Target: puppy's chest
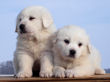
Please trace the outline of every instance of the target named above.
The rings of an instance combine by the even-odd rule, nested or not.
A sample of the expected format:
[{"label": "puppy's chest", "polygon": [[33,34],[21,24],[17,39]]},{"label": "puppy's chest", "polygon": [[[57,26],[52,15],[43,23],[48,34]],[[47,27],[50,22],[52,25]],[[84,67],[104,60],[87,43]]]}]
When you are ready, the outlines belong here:
[{"label": "puppy's chest", "polygon": [[65,69],[71,69],[75,67],[80,66],[81,63],[78,61],[65,61],[65,63],[64,61],[62,65],[64,65]]},{"label": "puppy's chest", "polygon": [[28,53],[31,54],[35,59],[39,57],[40,55],[40,53],[45,47],[43,43],[39,43],[31,41],[26,41],[28,42],[24,42],[21,44],[26,52],[30,52]]},{"label": "puppy's chest", "polygon": [[40,48],[39,44],[37,43],[32,42],[28,42],[26,46],[25,47],[27,50],[34,54],[37,52],[39,52]]},{"label": "puppy's chest", "polygon": [[70,69],[74,67],[75,67],[76,64],[73,62],[68,61],[61,59],[59,58],[61,57],[53,57],[56,59],[54,61],[56,65],[63,67],[66,69]]},{"label": "puppy's chest", "polygon": [[66,69],[71,69],[77,66],[79,66],[79,63],[77,62],[78,63],[72,62],[70,64],[69,62],[66,66]]},{"label": "puppy's chest", "polygon": [[[88,62],[87,59],[75,59],[75,60],[73,60],[72,62],[70,62],[67,64],[67,67],[66,67],[68,69],[74,68],[85,64],[85,62]],[[84,61],[86,61],[84,62]]]}]

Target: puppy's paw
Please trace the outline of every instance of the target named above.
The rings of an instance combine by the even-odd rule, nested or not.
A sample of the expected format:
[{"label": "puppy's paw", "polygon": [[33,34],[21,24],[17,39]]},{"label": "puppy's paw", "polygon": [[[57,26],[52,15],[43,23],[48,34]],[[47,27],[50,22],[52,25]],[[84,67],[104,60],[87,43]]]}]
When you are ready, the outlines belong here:
[{"label": "puppy's paw", "polygon": [[54,74],[55,77],[64,78],[65,77],[65,73],[64,70],[59,70],[61,71],[56,71]]},{"label": "puppy's paw", "polygon": [[95,74],[106,74],[105,70],[101,69],[96,69],[95,72]]},{"label": "puppy's paw", "polygon": [[65,73],[66,77],[70,78],[74,77],[74,73],[73,70],[69,69],[64,71],[66,72]]},{"label": "puppy's paw", "polygon": [[81,77],[86,75],[79,70],[77,70],[69,69],[65,71],[65,73],[66,77],[70,78],[75,77]]},{"label": "puppy's paw", "polygon": [[48,77],[46,78],[51,77],[53,76],[53,75],[52,71],[41,71],[39,75],[41,76],[39,77]]},{"label": "puppy's paw", "polygon": [[16,76],[18,78],[25,78],[32,77],[32,72],[30,71],[31,72],[27,71],[21,71],[17,73]]}]

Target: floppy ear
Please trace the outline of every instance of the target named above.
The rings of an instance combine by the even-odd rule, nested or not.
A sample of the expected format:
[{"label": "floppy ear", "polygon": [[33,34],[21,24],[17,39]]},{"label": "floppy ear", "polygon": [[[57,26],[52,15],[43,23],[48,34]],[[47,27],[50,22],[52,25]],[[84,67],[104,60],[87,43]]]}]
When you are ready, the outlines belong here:
[{"label": "floppy ear", "polygon": [[89,44],[88,43],[87,48],[88,54],[91,54],[91,45]]},{"label": "floppy ear", "polygon": [[48,13],[47,13],[42,16],[42,20],[44,28],[48,28],[53,22],[53,20],[50,14]]}]

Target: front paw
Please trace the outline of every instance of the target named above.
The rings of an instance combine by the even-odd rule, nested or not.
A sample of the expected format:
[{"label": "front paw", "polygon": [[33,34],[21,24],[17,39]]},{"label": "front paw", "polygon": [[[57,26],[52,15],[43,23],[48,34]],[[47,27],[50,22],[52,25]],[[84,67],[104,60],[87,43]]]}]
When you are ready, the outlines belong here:
[{"label": "front paw", "polygon": [[59,71],[55,71],[54,74],[55,77],[64,78],[65,76],[65,72],[64,71],[66,70],[61,70]]},{"label": "front paw", "polygon": [[16,76],[18,78],[27,78],[32,77],[32,72],[30,71],[21,71],[17,73]]},{"label": "front paw", "polygon": [[64,71],[66,72],[65,73],[66,77],[70,78],[74,77],[74,73],[73,70],[69,69]]},{"label": "front paw", "polygon": [[105,70],[104,70],[100,68],[98,69],[96,69],[95,72],[96,76],[98,73],[99,75],[102,74],[106,74]]},{"label": "front paw", "polygon": [[71,69],[69,69],[65,71],[66,77],[70,78],[74,77],[78,77],[87,76],[91,74],[87,74],[87,73],[83,71],[78,69],[77,70]]},{"label": "front paw", "polygon": [[53,76],[53,72],[51,71],[41,71],[39,75],[41,76],[39,77],[47,77],[48,78]]}]

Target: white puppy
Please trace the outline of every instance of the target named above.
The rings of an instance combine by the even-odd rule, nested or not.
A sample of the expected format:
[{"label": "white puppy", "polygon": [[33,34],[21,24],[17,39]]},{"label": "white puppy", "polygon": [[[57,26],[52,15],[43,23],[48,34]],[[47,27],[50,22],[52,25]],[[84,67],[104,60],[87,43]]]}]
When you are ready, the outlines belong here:
[{"label": "white puppy", "polygon": [[100,63],[101,63],[100,56],[97,50],[91,46],[90,42],[89,41],[88,35],[86,34],[84,30],[76,26],[64,26],[66,27],[62,28],[56,32],[55,36],[53,37],[55,37],[53,41],[54,43],[53,52],[54,50],[54,68],[53,70],[55,77],[74,77],[89,76],[95,74],[105,74],[105,71],[101,68]]},{"label": "white puppy", "polygon": [[[51,54],[50,47],[51,47],[50,42],[48,45],[49,38],[51,34],[55,32],[56,28],[55,30],[55,27],[53,23],[53,20],[50,14],[45,8],[38,6],[31,6],[33,7],[28,7],[21,11],[17,18],[16,31],[18,34],[17,41],[18,39],[17,43],[17,47],[16,50],[14,54],[14,63],[15,73],[17,77],[31,77],[32,75],[32,69],[34,65],[35,62],[36,66],[37,67],[33,69],[38,70],[41,68],[39,66],[40,62],[40,56],[46,54]],[[49,74],[51,73],[49,70]]]}]

